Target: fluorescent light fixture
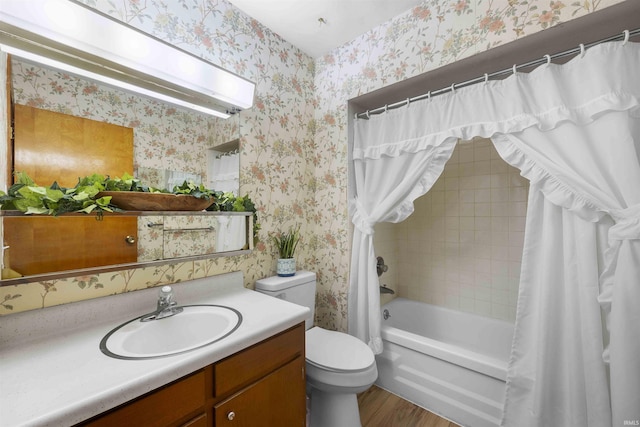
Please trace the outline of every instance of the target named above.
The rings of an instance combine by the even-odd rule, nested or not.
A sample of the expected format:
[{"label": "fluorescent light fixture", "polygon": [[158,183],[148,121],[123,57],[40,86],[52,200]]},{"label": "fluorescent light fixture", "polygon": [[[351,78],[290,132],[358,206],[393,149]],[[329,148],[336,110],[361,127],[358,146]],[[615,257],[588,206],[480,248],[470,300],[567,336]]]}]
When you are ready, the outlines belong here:
[{"label": "fluorescent light fixture", "polygon": [[231,114],[253,106],[255,84],[247,80],[114,19],[93,10],[72,0],[1,0],[0,15],[0,44],[3,50],[32,62],[40,63],[111,85],[205,113],[227,118]]},{"label": "fluorescent light fixture", "polygon": [[162,101],[225,119],[229,118],[231,114],[188,102],[140,87],[135,86],[126,82],[101,75],[55,60],[0,44],[0,51],[4,51],[12,55],[20,57],[28,62],[36,63],[77,75],[112,86],[143,95]]}]

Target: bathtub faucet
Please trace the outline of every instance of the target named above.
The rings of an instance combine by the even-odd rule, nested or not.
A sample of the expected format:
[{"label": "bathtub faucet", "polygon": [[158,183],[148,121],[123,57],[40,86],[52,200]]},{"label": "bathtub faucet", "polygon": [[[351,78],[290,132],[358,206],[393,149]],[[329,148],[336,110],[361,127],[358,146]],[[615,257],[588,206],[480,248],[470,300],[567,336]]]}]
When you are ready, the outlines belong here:
[{"label": "bathtub faucet", "polygon": [[388,309],[384,309],[383,312],[383,318],[384,320],[388,320],[389,316],[390,318],[391,316]]},{"label": "bathtub faucet", "polygon": [[383,285],[381,286],[380,287],[380,293],[383,294],[394,294],[395,292],[391,289],[386,286],[388,285]]}]

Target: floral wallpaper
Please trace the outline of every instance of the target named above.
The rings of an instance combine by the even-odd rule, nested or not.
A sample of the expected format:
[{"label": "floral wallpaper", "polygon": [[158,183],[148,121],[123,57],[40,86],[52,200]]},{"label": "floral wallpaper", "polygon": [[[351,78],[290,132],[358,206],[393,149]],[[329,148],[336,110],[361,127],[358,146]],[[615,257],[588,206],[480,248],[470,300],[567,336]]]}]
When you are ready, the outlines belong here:
[{"label": "floral wallpaper", "polygon": [[249,194],[257,206],[260,225],[259,241],[250,255],[165,265],[83,277],[0,287],[0,314],[7,314],[238,270],[243,270],[247,287],[252,287],[256,279],[275,274],[277,256],[269,235],[300,223],[303,237],[297,256],[299,268],[311,269],[307,242],[312,241],[308,206],[314,197],[309,183],[314,177],[313,150],[313,59],[294,49],[280,38],[224,1],[174,1],[170,2],[104,1],[86,1],[87,4],[245,77],[257,84],[255,107],[225,121],[211,118],[116,90],[16,60],[13,70],[15,102],[117,124],[134,128],[134,167],[144,182],[159,181],[164,169],[202,175],[206,173],[206,149],[239,137],[241,154],[240,194]]},{"label": "floral wallpaper", "polygon": [[[243,270],[248,288],[256,279],[275,273],[276,253],[268,235],[300,223],[303,238],[297,258],[299,268],[318,272],[317,323],[331,329],[346,330],[350,249],[350,223],[347,211],[347,163],[348,127],[347,104],[350,99],[460,59],[622,1],[618,0],[584,0],[580,2],[547,0],[429,0],[319,58],[311,58],[223,0],[176,0],[168,3],[160,0],[83,0],[86,4],[257,83],[255,107],[240,114],[241,194],[249,194],[257,205],[261,226],[260,241],[251,255],[133,270],[107,274],[0,288],[0,315],[236,270]],[[203,174],[203,159],[191,149],[197,144],[213,145],[212,136],[220,132],[218,125],[205,117],[74,80],[68,76],[47,72],[36,67],[22,65],[13,72],[18,96],[16,101],[133,127],[142,147],[136,154],[136,167],[177,170]]]}]

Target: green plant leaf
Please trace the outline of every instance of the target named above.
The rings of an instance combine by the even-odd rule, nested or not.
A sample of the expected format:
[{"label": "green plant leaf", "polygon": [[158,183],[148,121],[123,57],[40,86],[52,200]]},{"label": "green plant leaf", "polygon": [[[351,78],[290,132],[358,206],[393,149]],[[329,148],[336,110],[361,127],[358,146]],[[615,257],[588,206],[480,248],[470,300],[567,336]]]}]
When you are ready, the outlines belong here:
[{"label": "green plant leaf", "polygon": [[84,208],[76,211],[77,212],[86,213],[88,214],[94,211],[97,207],[97,205],[92,203]]},{"label": "green plant leaf", "polygon": [[23,212],[26,214],[49,214],[50,210],[46,208],[42,207],[40,207],[28,206]]},{"label": "green plant leaf", "polygon": [[22,172],[17,172],[15,173],[17,184],[19,184],[31,186],[35,185],[35,183],[26,173]]},{"label": "green plant leaf", "polygon": [[286,259],[287,258],[293,258],[298,244],[300,239],[299,229],[301,228],[299,224],[295,229],[291,229],[287,232],[282,232],[277,236],[273,236],[273,240],[278,250],[280,258]]}]

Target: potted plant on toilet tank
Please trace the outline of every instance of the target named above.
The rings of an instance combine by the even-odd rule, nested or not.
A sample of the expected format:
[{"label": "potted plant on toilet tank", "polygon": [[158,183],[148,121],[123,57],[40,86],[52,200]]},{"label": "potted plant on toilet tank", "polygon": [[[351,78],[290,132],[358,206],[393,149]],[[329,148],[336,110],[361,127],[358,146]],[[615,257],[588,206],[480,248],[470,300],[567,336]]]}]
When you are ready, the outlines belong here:
[{"label": "potted plant on toilet tank", "polygon": [[297,226],[295,229],[291,229],[287,232],[281,232],[278,236],[273,236],[273,240],[279,252],[279,258],[277,261],[277,275],[280,276],[286,277],[295,275],[296,267],[296,261],[294,256],[300,237],[299,230],[301,226]]}]

